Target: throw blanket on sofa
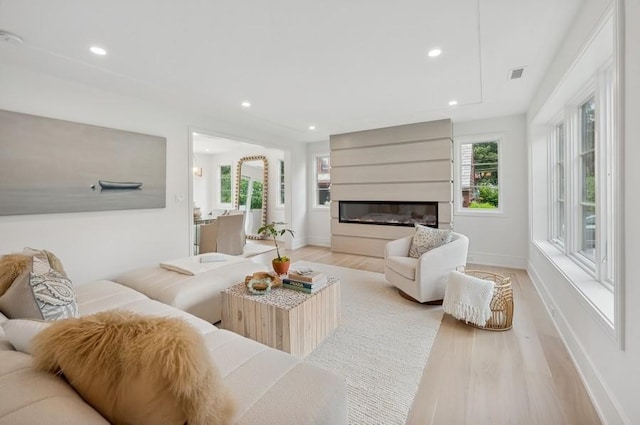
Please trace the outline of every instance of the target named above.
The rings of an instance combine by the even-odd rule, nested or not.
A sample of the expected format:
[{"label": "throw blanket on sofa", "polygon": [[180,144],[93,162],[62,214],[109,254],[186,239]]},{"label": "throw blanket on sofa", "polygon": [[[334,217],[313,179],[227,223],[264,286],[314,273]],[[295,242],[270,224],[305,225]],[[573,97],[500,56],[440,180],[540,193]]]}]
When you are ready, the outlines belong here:
[{"label": "throw blanket on sofa", "polygon": [[244,258],[240,257],[217,253],[210,254],[203,254],[191,257],[186,257],[160,263],[160,267],[183,274],[195,276],[233,263],[237,263],[251,261]]},{"label": "throw blanket on sofa", "polygon": [[480,326],[485,326],[487,321],[491,316],[490,302],[493,296],[495,283],[491,281],[470,276],[453,270],[449,275],[449,279],[446,287],[442,310],[460,320]]}]

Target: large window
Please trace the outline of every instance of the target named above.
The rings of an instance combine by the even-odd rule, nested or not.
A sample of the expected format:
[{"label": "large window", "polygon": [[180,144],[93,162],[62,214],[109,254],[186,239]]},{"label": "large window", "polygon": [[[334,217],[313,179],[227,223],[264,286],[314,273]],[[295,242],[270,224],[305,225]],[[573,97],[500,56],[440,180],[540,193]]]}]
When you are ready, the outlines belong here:
[{"label": "large window", "polygon": [[613,198],[612,159],[614,142],[610,131],[613,120],[613,97],[611,67],[598,72],[590,84],[586,86],[576,100],[565,106],[565,117],[563,123],[556,126],[549,138],[553,166],[550,170],[551,224],[550,240],[562,251],[607,288],[613,289],[614,272],[613,223],[615,212]]},{"label": "large window", "polygon": [[458,171],[459,177],[457,186],[459,211],[480,212],[501,211],[499,151],[500,137],[477,137],[464,137],[457,142],[457,155],[460,166]]},{"label": "large window", "polygon": [[[531,239],[534,249],[529,257],[533,269],[544,270],[538,282],[554,303],[548,306],[552,313],[555,308],[564,309],[567,305],[566,295],[576,297],[593,316],[622,346],[624,342],[624,260],[624,219],[621,209],[623,205],[623,124],[619,108],[623,106],[620,83],[620,59],[622,32],[616,26],[621,14],[614,2],[613,13],[607,12],[597,24],[579,53],[540,105],[528,125],[530,166],[529,170],[530,228]],[[579,326],[586,318],[578,314],[564,317],[569,326]]]},{"label": "large window", "polygon": [[319,156],[315,158],[316,165],[315,163],[316,199],[316,207],[328,207],[330,204],[330,156]]},{"label": "large window", "polygon": [[231,165],[223,165],[219,167],[220,185],[220,203],[225,204],[232,202],[232,190],[231,169]]}]

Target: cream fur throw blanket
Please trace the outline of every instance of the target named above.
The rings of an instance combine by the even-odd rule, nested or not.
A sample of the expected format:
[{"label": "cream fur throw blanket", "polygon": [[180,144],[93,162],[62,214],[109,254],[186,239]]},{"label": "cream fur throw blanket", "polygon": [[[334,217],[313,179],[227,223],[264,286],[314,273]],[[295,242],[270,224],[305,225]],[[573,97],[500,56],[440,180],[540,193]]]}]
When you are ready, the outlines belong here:
[{"label": "cream fur throw blanket", "polygon": [[215,425],[232,424],[234,404],[210,358],[200,334],[187,323],[178,318],[149,317],[123,311],[108,311],[80,318],[57,321],[34,337],[32,349],[36,367],[43,370],[63,374],[80,395],[114,425],[134,424],[139,425]]},{"label": "cream fur throw blanket", "polygon": [[487,321],[491,316],[490,304],[493,296],[495,283],[491,281],[470,276],[453,270],[449,275],[449,279],[446,287],[443,305],[443,311],[460,320],[480,326],[485,326]]}]

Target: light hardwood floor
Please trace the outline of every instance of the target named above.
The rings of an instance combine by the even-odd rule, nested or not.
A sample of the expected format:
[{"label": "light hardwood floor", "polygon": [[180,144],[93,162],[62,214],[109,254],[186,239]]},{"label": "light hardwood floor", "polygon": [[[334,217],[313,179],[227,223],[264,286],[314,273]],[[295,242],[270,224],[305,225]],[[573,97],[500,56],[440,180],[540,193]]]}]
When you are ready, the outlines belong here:
[{"label": "light hardwood floor", "polygon": [[[477,266],[471,267],[511,276],[514,289],[515,310],[513,328],[505,332],[491,332],[473,328],[445,315],[438,333],[422,376],[419,388],[407,421],[407,425],[589,425],[601,423],[567,351],[549,317],[526,272],[521,270]],[[295,261],[303,260],[383,273],[383,259],[347,254],[333,253],[323,247],[307,246],[287,253]],[[255,258],[268,263],[273,253],[267,253]],[[432,305],[424,308],[440,308]]]}]

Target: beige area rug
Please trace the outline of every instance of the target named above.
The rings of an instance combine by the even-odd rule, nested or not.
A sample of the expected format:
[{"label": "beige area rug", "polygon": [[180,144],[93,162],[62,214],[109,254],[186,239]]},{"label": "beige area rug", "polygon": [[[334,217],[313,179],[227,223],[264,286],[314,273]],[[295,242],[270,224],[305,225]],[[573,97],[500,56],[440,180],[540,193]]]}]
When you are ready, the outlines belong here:
[{"label": "beige area rug", "polygon": [[249,258],[247,257],[252,257],[256,255],[271,251],[275,251],[275,246],[262,244],[253,243],[251,242],[247,242],[244,247],[242,257]]},{"label": "beige area rug", "polygon": [[342,311],[341,324],[317,349],[306,358],[307,362],[330,369],[346,379],[348,390],[349,424],[369,424],[400,425],[405,423],[434,340],[442,319],[443,314],[441,306],[427,306],[411,302],[399,296],[397,289],[386,281],[383,274],[302,261],[293,264],[324,271],[328,276],[338,277],[341,281]]}]

